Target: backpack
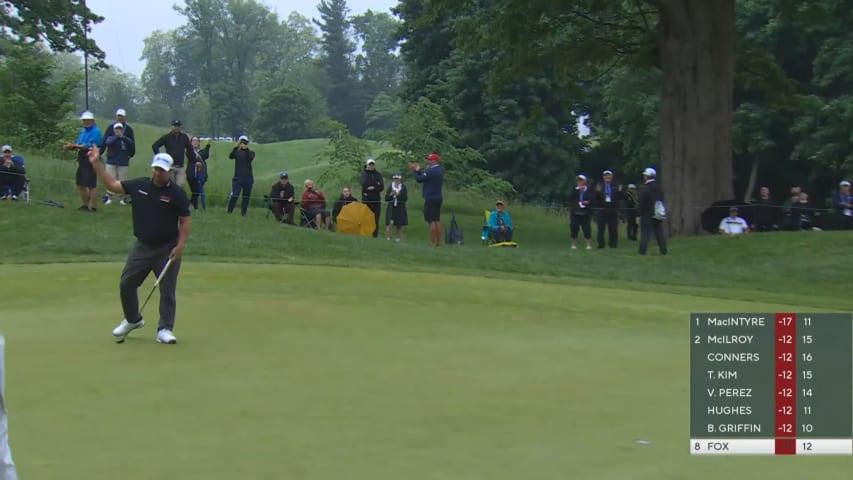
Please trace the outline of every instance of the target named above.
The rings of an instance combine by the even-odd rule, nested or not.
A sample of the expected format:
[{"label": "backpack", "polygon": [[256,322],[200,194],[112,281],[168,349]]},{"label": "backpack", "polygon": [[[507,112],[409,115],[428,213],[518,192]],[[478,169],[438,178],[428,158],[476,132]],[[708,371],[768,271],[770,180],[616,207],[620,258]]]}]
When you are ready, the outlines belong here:
[{"label": "backpack", "polygon": [[654,207],[654,211],[653,218],[659,220],[663,220],[667,218],[667,213],[666,208],[662,200],[656,200]]},{"label": "backpack", "polygon": [[445,244],[450,245],[463,245],[464,241],[463,236],[463,230],[459,227],[455,217],[455,213],[452,213],[452,217],[451,219],[450,226],[446,234]]}]

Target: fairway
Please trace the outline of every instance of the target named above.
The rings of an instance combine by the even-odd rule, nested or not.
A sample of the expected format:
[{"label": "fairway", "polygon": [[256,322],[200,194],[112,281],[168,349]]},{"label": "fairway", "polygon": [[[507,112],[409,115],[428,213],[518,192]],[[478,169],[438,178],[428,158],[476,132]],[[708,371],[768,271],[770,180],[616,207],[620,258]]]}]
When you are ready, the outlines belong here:
[{"label": "fairway", "polygon": [[[848,458],[691,458],[688,453],[689,416],[687,311],[778,311],[786,306],[622,289],[393,271],[306,266],[210,264],[186,262],[178,286],[177,346],[155,344],[157,294],[144,312],[148,323],[122,346],[114,343],[109,332],[121,318],[116,287],[121,264],[0,265],[2,278],[15,278],[3,306],[3,329],[7,342],[7,381],[12,447],[21,478],[149,479],[166,478],[219,480],[239,478],[336,479],[683,479],[763,477],[849,479]],[[144,298],[154,278],[150,277],[139,291]]]}]

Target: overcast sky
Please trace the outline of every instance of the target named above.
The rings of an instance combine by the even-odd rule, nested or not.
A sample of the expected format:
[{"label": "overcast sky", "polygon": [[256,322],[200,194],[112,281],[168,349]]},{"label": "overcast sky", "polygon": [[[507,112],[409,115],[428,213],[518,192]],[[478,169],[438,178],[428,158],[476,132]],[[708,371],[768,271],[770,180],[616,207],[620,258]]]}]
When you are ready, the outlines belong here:
[{"label": "overcast sky", "polygon": [[[168,30],[184,24],[184,18],[171,8],[177,3],[183,5],[183,0],[147,0],[135,2],[110,0],[87,0],[87,4],[91,10],[106,18],[103,22],[92,27],[92,35],[98,45],[106,54],[106,62],[119,68],[124,71],[140,75],[145,64],[139,60],[142,52],[144,38],[155,30]],[[320,0],[261,0],[284,19],[291,11],[296,11],[309,18],[319,17],[316,7]],[[351,15],[360,14],[368,10],[390,13],[390,8],[398,4],[397,0],[347,0]]]}]

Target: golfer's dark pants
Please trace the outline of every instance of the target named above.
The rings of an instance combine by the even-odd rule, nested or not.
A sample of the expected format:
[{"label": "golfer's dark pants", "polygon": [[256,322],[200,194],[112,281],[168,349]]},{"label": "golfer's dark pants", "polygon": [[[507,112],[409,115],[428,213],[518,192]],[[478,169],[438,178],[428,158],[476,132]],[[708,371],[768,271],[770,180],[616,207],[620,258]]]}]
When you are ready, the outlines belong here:
[{"label": "golfer's dark pants", "polygon": [[597,240],[599,248],[605,248],[605,229],[606,227],[608,238],[608,244],[610,248],[616,248],[618,239],[618,223],[619,217],[617,209],[605,209],[600,212],[597,221]]},{"label": "golfer's dark pants", "polygon": [[507,228],[502,232],[499,227],[491,228],[491,232],[495,241],[499,243],[502,242],[512,242],[513,231],[511,228]]},{"label": "golfer's dark pants", "polygon": [[367,200],[363,200],[363,201],[373,213],[375,218],[375,229],[373,235],[374,239],[378,236],[379,228],[379,223],[381,215],[381,200]]},{"label": "golfer's dark pants", "polygon": [[627,227],[627,236],[628,240],[636,241],[638,238],[638,226],[637,222],[638,216],[636,212],[629,212],[626,217]]},{"label": "golfer's dark pants", "polygon": [[242,192],[242,197],[241,214],[245,216],[247,213],[253,186],[253,177],[234,177],[232,180],[232,188],[231,195],[229,199],[227,211],[231,213],[236,206],[237,198]]},{"label": "golfer's dark pants", "polygon": [[650,217],[642,216],[640,218],[640,231],[639,254],[644,255],[647,253],[649,241],[653,234],[658,244],[659,248],[661,254],[667,254],[667,247],[665,235],[662,222],[658,220]]},{"label": "golfer's dark pants", "polygon": [[[139,311],[138,288],[150,274],[154,273],[155,277],[161,273],[175,244],[171,243],[158,247],[151,247],[138,240],[128,256],[120,281],[120,295],[125,318],[130,322],[134,323],[142,318]],[[160,317],[158,329],[165,329],[174,330],[176,307],[176,293],[177,279],[180,268],[181,260],[173,262],[159,284],[160,294],[160,305],[159,309]]]},{"label": "golfer's dark pants", "polygon": [[572,214],[570,223],[571,239],[577,239],[580,230],[583,230],[584,239],[591,239],[591,220],[590,215],[586,214],[582,215],[578,215]]}]

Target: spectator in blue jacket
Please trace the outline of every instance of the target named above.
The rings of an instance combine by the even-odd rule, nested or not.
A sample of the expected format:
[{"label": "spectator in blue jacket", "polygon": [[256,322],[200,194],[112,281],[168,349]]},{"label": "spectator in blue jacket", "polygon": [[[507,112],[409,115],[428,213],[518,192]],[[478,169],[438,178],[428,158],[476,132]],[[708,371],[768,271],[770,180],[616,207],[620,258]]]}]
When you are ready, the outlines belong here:
[{"label": "spectator in blue jacket", "polygon": [[511,242],[513,235],[513,226],[511,217],[508,211],[505,211],[505,206],[503,200],[496,200],[496,209],[491,212],[488,221],[489,228],[496,242]]},{"label": "spectator in blue jacket", "polygon": [[[106,170],[111,176],[119,181],[124,181],[129,179],[129,164],[131,159],[135,154],[135,145],[134,140],[124,134],[124,125],[118,122],[110,127],[111,134],[106,138],[105,142],[107,159],[106,164]],[[108,204],[112,203],[112,197],[118,195],[108,191],[104,204]],[[120,204],[125,205],[130,197],[126,195],[120,195]]]},{"label": "spectator in blue jacket", "polygon": [[836,195],[834,199],[833,204],[839,219],[839,228],[843,230],[848,230],[853,228],[853,194],[851,194],[851,183],[844,179],[840,184],[840,190]]},{"label": "spectator in blue jacket", "polygon": [[87,110],[81,114],[80,120],[84,123],[75,143],[68,142],[64,143],[64,149],[76,151],[78,166],[76,174],[76,182],[82,205],[78,210],[88,212],[97,212],[97,175],[91,163],[88,159],[88,152],[90,148],[98,148],[102,143],[102,133],[96,124],[93,113]]},{"label": "spectator in blue jacket", "polygon": [[424,220],[429,224],[430,244],[437,247],[441,245],[441,236],[440,212],[443,199],[442,193],[443,181],[443,174],[440,164],[440,156],[436,153],[432,153],[426,156],[428,163],[427,167],[423,172],[420,164],[414,162],[409,164],[410,169],[414,170],[415,181],[423,184],[423,189],[422,193],[424,200]]},{"label": "spectator in blue jacket", "polygon": [[11,145],[2,145],[2,160],[0,160],[0,200],[10,199],[16,202],[26,183],[26,174],[24,166],[24,158],[18,155],[13,155],[13,151]]}]

